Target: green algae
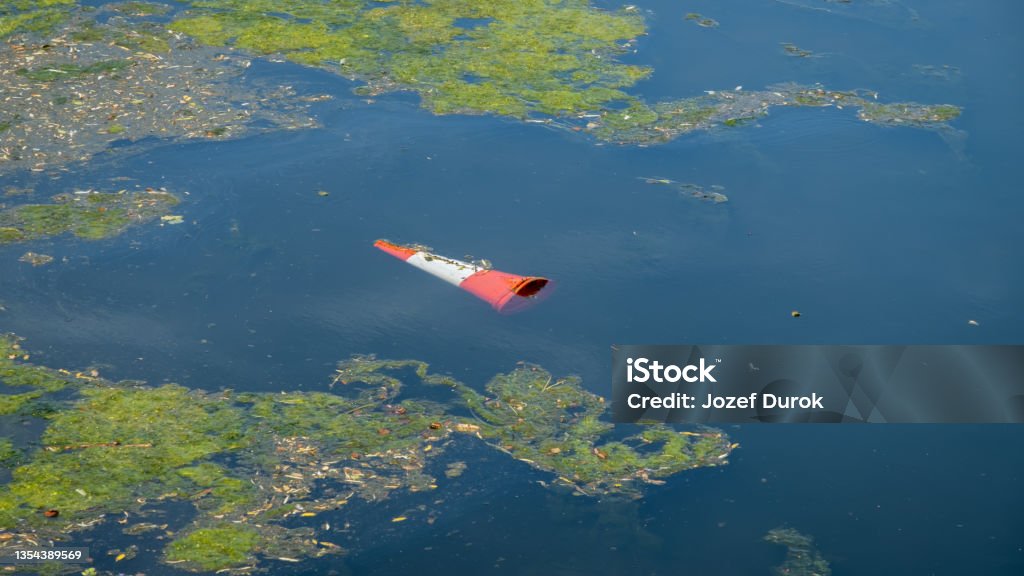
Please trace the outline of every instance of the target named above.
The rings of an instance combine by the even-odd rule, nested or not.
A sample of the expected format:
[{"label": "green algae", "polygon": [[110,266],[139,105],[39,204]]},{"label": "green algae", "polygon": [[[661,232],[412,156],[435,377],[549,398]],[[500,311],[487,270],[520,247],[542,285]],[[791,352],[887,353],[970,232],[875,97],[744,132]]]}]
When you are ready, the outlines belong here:
[{"label": "green algae", "polygon": [[[96,374],[54,370],[30,365],[15,336],[0,337],[0,384],[33,388],[5,398],[6,413],[19,413],[34,402],[50,402],[39,446],[23,455],[0,492],[0,527],[13,536],[0,549],[45,537],[63,539],[67,533],[92,526],[108,514],[133,518],[140,532],[151,528],[146,511],[165,501],[191,502],[197,514],[190,524],[175,528],[163,560],[188,570],[221,570],[249,565],[261,558],[299,559],[341,553],[341,546],[325,541],[315,530],[289,521],[340,508],[353,498],[375,503],[395,493],[438,490],[440,482],[427,471],[458,443],[479,440],[547,474],[551,484],[593,496],[639,496],[643,485],[663,482],[659,479],[689,468],[724,464],[733,445],[718,431],[679,432],[663,426],[650,426],[631,436],[616,435],[611,424],[604,420],[605,400],[585,390],[577,378],[555,379],[539,367],[524,365],[487,383],[484,394],[450,377],[430,373],[426,363],[357,357],[339,364],[330,392],[248,393],[194,391],[172,383],[154,387],[132,382],[113,383]],[[445,396],[447,401],[428,399],[408,387],[417,380],[433,388],[430,397]],[[444,468],[443,480],[457,477],[467,465],[457,461]]]},{"label": "green algae", "polygon": [[600,113],[591,119],[584,128],[601,139],[626,144],[654,144],[669,141],[683,134],[699,130],[713,130],[720,127],[733,128],[751,123],[768,115],[773,107],[834,107],[838,109],[851,108],[857,110],[860,119],[877,124],[907,126],[943,131],[949,128],[948,122],[960,116],[960,108],[953,105],[926,105],[914,103],[877,103],[877,94],[863,90],[831,90],[818,86],[783,84],[760,91],[733,90],[725,91],[707,91],[705,95],[673,101],[661,102],[653,106],[637,103],[624,110]]},{"label": "green algae", "polygon": [[0,5],[0,39],[19,33],[44,33],[50,31],[70,17],[70,8],[77,4],[76,0],[9,0]]},{"label": "green algae", "polygon": [[[693,131],[740,126],[765,115],[772,106],[836,106],[835,95],[849,94],[851,105],[862,108],[861,117],[867,121],[929,128],[955,118],[954,107],[896,103],[873,109],[858,92],[836,92],[813,87],[792,86],[783,94],[777,89],[729,96],[730,92],[709,91],[707,96],[651,103],[625,91],[652,73],[650,68],[625,64],[617,60],[644,31],[644,22],[636,10],[600,11],[584,0],[477,3],[466,0],[430,0],[414,3],[383,3],[354,0],[327,3],[317,0],[259,1],[255,2],[191,0],[192,9],[172,21],[171,28],[214,46],[232,46],[260,55],[281,55],[300,64],[324,67],[366,83],[356,92],[369,96],[396,91],[418,92],[423,106],[436,114],[497,114],[546,123],[592,134],[598,139],[623,144],[657,144]],[[705,27],[717,27],[717,21],[691,12],[683,18]],[[813,54],[788,43],[782,45],[787,54],[807,58]],[[551,118],[566,118],[565,124],[551,123]]]},{"label": "green algae", "polygon": [[27,238],[23,231],[17,228],[9,227],[0,227],[0,244],[18,242],[25,240]]},{"label": "green algae", "polygon": [[153,389],[138,389],[98,386],[81,389],[82,398],[71,409],[54,414],[42,439],[44,449],[36,452],[31,460],[13,470],[12,479],[0,497],[0,526],[9,529],[31,524],[40,509],[59,509],[61,522],[72,522],[98,507],[115,510],[130,506],[139,497],[155,497],[177,486],[167,476],[176,469],[216,453],[240,449],[244,444],[240,418],[236,410],[209,396],[192,392],[180,386],[168,385]]},{"label": "green algae", "polygon": [[[420,93],[424,106],[436,113],[491,113],[520,117],[536,113],[560,115],[600,109],[628,97],[617,88],[629,86],[651,74],[648,68],[619,63],[612,57],[624,51],[622,44],[645,32],[642,18],[633,12],[604,12],[581,0],[563,2],[502,0],[484,3],[467,0],[430,0],[420,3],[383,3],[352,0],[326,3],[315,0],[291,0],[284,2],[190,2],[194,9],[172,23],[171,28],[216,46],[231,45],[259,54],[278,54],[302,64],[324,66],[367,82],[369,94],[403,89]],[[477,23],[473,27],[460,25],[469,19]]]},{"label": "green algae", "polygon": [[917,125],[944,124],[958,117],[962,111],[959,107],[951,105],[925,105],[909,103],[880,104],[876,103],[867,103],[862,106],[858,116],[863,120],[886,125]]},{"label": "green algae", "polygon": [[49,393],[57,392],[63,389],[78,377],[68,372],[55,370],[26,363],[30,356],[21,348],[21,339],[11,334],[0,334],[0,383],[14,387],[28,387]]},{"label": "green algae", "polygon": [[[14,461],[18,457],[19,453],[17,449],[15,449],[13,443],[8,438],[0,437],[0,465],[6,465]],[[0,415],[2,415],[1,411]]]},{"label": "green algae", "polygon": [[173,563],[183,562],[182,568],[215,571],[251,563],[254,559],[253,554],[261,537],[253,527],[231,523],[220,523],[210,527],[198,529],[178,538],[167,547],[166,559]]},{"label": "green algae", "polygon": [[813,539],[809,536],[803,534],[792,528],[780,527],[771,530],[764,536],[764,540],[787,547],[786,557],[782,565],[773,568],[773,573],[779,576],[831,576],[831,569],[828,563],[813,544]]},{"label": "green algae", "polygon": [[[601,141],[635,145],[658,144],[691,132],[741,126],[765,115],[772,106],[843,106],[814,93],[843,94],[814,87],[797,87],[783,93],[772,89],[727,98],[729,91],[652,103],[628,91],[653,73],[652,68],[625,63],[619,57],[633,49],[634,39],[646,32],[643,18],[634,7],[615,11],[600,10],[585,0],[504,0],[481,3],[468,0],[426,0],[422,2],[380,2],[367,0],[191,1],[165,24],[150,18],[170,8],[159,3],[131,2],[106,6],[103,11],[118,14],[102,22],[69,1],[22,2],[0,13],[0,18],[25,18],[44,10],[59,15],[48,50],[23,44],[6,56],[0,48],[0,95],[24,106],[0,112],[0,170],[21,166],[39,170],[54,164],[83,160],[116,140],[135,141],[151,135],[194,138],[229,138],[239,135],[255,110],[276,126],[287,128],[314,126],[315,120],[285,117],[296,110],[271,111],[263,102],[285,102],[294,94],[232,96],[206,85],[236,61],[216,49],[231,46],[255,55],[285,58],[303,65],[321,67],[362,82],[356,93],[368,96],[401,91],[418,93],[422,106],[436,114],[496,114],[587,133]],[[940,130],[960,112],[955,106],[904,103],[869,105],[858,90],[849,101],[867,122]],[[718,24],[694,12],[685,18],[706,26]],[[811,55],[791,44],[782,44],[788,54],[802,57]],[[127,63],[115,71],[97,68],[113,59]],[[236,101],[262,104],[240,111],[229,104]],[[202,53],[181,33],[213,48]]]},{"label": "green algae", "polygon": [[15,242],[57,236],[68,233],[83,239],[96,240],[118,235],[130,226],[152,221],[180,202],[176,196],[167,192],[148,190],[150,191],[106,193],[89,191],[57,195],[52,204],[28,204],[15,206],[0,212],[0,242]]},{"label": "green algae", "polygon": [[43,395],[43,391],[34,391],[30,392],[17,394],[0,394],[0,416],[22,413],[26,406],[30,405],[31,402]]},{"label": "green algae", "polygon": [[602,417],[606,410],[604,399],[584,389],[578,379],[572,377],[554,380],[552,375],[537,366],[523,366],[510,373],[496,376],[485,386],[486,396],[463,384],[447,379],[435,381],[454,389],[475,418],[464,423],[459,431],[468,431],[484,439],[493,446],[534,467],[554,474],[559,481],[584,494],[613,494],[636,495],[640,483],[658,483],[658,479],[692,468],[722,464],[731,449],[728,439],[718,431],[683,434],[663,426],[649,426],[641,433],[616,440],[611,433],[614,427]]},{"label": "green algae", "polygon": [[73,64],[63,64],[32,70],[25,68],[18,69],[16,73],[30,80],[38,82],[51,82],[55,80],[72,78],[76,76],[107,74],[121,70],[129,66],[130,62],[126,60],[106,60],[97,62],[84,66]]},{"label": "green algae", "polygon": [[163,54],[170,51],[173,37],[164,27],[156,23],[132,21],[124,18],[116,17],[107,20],[104,25],[100,25],[95,22],[87,20],[77,24],[73,28],[70,37],[73,41],[84,43],[102,42],[135,51],[156,54]]}]

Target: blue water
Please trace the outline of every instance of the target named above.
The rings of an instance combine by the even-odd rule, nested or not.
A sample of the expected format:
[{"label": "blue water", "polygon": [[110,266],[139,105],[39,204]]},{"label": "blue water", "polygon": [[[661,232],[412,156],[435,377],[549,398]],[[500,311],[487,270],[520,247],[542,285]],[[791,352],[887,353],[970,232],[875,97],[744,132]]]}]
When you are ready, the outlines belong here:
[{"label": "blue water", "polygon": [[[0,183],[33,184],[41,196],[128,175],[140,184],[190,193],[180,209],[187,224],[134,230],[119,238],[93,243],[62,239],[0,249],[0,329],[24,336],[39,363],[60,366],[100,365],[105,376],[251,390],[324,389],[335,362],[357,352],[423,360],[477,387],[524,359],[558,374],[579,374],[593,391],[609,395],[610,345],[619,343],[1024,343],[1024,237],[1020,135],[1023,131],[1020,23],[1024,7],[1014,2],[764,2],[642,2],[650,29],[628,60],[654,66],[656,74],[635,89],[650,100],[792,81],[877,90],[882,100],[961,104],[960,136],[859,122],[851,109],[778,109],[752,126],[688,136],[658,147],[599,146],[582,135],[490,117],[431,117],[409,96],[384,96],[369,104],[350,95],[351,83],[330,74],[277,63],[256,63],[250,73],[284,78],[302,92],[337,95],[315,108],[324,128],[220,143],[173,144],[104,157],[52,181],[15,173]],[[1024,428],[1017,426],[758,426],[727,429],[741,445],[725,468],[680,474],[636,503],[612,503],[551,493],[534,482],[547,477],[494,454],[466,447],[470,469],[448,496],[436,525],[391,527],[385,520],[417,498],[354,512],[381,523],[355,538],[355,552],[339,564],[308,569],[358,573],[633,574],[765,574],[782,560],[783,549],[759,541],[765,531],[785,523],[813,536],[837,574],[1024,574]],[[444,255],[489,258],[499,270],[552,277],[559,284],[553,297],[521,316],[497,316],[486,305],[371,248],[379,237],[428,244]],[[651,176],[726,188],[727,205],[702,203],[637,179]],[[67,260],[35,269],[16,260],[26,248]],[[945,79],[915,73],[914,65],[947,65],[960,71]],[[720,27],[706,30],[681,19],[690,10],[719,20]],[[778,45],[789,41],[821,57],[787,58]],[[160,573],[140,560],[122,569]]]}]

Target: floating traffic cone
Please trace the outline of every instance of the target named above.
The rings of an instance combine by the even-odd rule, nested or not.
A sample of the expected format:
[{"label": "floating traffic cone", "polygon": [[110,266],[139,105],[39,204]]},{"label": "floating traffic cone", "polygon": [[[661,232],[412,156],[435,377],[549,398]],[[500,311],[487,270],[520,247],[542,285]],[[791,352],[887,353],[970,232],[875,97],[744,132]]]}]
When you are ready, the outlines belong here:
[{"label": "floating traffic cone", "polygon": [[377,240],[374,245],[381,250],[391,255],[452,284],[491,304],[494,309],[502,313],[509,313],[521,310],[534,300],[549,283],[548,279],[541,277],[526,277],[489,269],[465,262],[430,253],[415,247],[400,246],[384,240]]}]

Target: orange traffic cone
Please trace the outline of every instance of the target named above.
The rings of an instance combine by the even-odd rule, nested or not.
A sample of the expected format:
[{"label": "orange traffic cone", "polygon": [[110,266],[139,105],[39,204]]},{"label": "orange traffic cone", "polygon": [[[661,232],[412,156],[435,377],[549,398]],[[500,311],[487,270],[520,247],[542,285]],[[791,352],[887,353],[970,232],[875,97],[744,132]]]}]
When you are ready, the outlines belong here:
[{"label": "orange traffic cone", "polygon": [[374,245],[381,250],[403,261],[457,286],[462,289],[487,302],[500,313],[510,313],[520,311],[533,301],[549,283],[548,279],[541,277],[526,277],[488,269],[469,263],[434,254],[412,247],[397,245],[385,240],[377,240]]}]

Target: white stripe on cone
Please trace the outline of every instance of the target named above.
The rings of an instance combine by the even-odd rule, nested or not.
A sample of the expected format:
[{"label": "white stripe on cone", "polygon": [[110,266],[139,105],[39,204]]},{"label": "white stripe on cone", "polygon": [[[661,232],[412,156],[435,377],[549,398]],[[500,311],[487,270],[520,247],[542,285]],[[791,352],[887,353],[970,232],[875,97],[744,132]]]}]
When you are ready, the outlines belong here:
[{"label": "white stripe on cone", "polygon": [[409,264],[457,286],[474,274],[483,270],[483,268],[461,261],[440,256],[426,252],[419,251],[405,260]]}]

